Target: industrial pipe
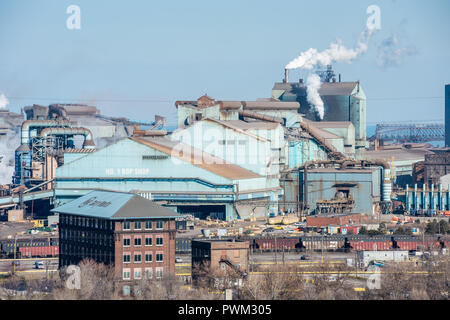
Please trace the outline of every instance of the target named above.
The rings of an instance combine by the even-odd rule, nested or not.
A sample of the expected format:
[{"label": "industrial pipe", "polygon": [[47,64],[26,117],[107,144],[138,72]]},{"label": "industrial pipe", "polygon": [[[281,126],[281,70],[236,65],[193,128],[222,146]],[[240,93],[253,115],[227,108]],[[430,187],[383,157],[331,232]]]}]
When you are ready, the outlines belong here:
[{"label": "industrial pipe", "polygon": [[272,117],[256,113],[247,111],[239,111],[239,115],[243,117],[246,117],[264,121],[275,122],[277,122],[284,125],[284,121],[280,118]]},{"label": "industrial pipe", "polygon": [[30,138],[30,132],[29,132],[31,128],[42,127],[70,127],[70,121],[66,120],[27,120],[22,123],[21,130],[21,144],[24,145],[29,144]]},{"label": "industrial pipe", "polygon": [[344,159],[345,157],[342,153],[337,150],[331,143],[329,143],[318,134],[311,129],[309,125],[304,122],[300,122],[300,126],[302,129],[306,131],[317,141],[329,152],[333,154],[337,159]]},{"label": "industrial pipe", "polygon": [[41,131],[40,136],[42,138],[44,138],[49,135],[83,135],[85,138],[83,145],[83,148],[91,149],[95,147],[95,144],[93,140],[93,136],[90,130],[86,128],[80,127],[72,127],[70,128],[46,128]]}]

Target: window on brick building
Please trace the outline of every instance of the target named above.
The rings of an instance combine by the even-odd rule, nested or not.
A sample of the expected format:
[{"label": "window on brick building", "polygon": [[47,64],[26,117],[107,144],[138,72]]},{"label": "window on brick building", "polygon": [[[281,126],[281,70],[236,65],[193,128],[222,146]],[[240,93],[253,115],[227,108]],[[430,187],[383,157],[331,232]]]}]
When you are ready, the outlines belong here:
[{"label": "window on brick building", "polygon": [[145,254],[145,262],[148,263],[152,262],[152,254]]},{"label": "window on brick building", "polygon": [[150,237],[146,237],[145,240],[145,246],[152,246],[152,238]]},{"label": "window on brick building", "polygon": [[163,254],[161,253],[157,253],[156,256],[156,261],[159,262],[163,262]]},{"label": "window on brick building", "polygon": [[156,278],[162,278],[163,274],[163,267],[157,267],[156,270]]},{"label": "window on brick building", "polygon": [[141,246],[141,241],[142,243],[141,239],[142,241],[141,237],[135,237],[134,240],[134,246]]},{"label": "window on brick building", "polygon": [[152,221],[146,221],[145,224],[145,229],[149,230],[153,228]]},{"label": "window on brick building", "polygon": [[151,279],[153,276],[153,272],[152,268],[145,268],[145,275],[147,279]]},{"label": "window on brick building", "polygon": [[157,237],[156,240],[156,245],[158,246],[162,246],[163,244],[163,238],[161,237]]},{"label": "window on brick building", "polygon": [[141,230],[141,222],[139,221],[135,221],[134,224],[134,229],[137,230]]},{"label": "window on brick building", "polygon": [[141,263],[141,254],[139,253],[140,254],[135,254],[134,257],[134,262],[137,263]]},{"label": "window on brick building", "polygon": [[129,238],[124,238],[123,241],[123,246],[126,247],[130,246],[131,244],[131,239]]},{"label": "window on brick building", "polygon": [[124,221],[122,224],[123,231],[124,230],[130,230],[130,222],[128,221]]},{"label": "window on brick building", "polygon": [[123,269],[123,278],[124,280],[128,280],[132,278],[131,277],[130,269]]},{"label": "window on brick building", "polygon": [[163,221],[157,221],[156,224],[156,229],[163,229]]},{"label": "window on brick building", "polygon": [[134,279],[141,279],[142,275],[141,270],[141,268],[135,268],[134,271]]},{"label": "window on brick building", "polygon": [[124,253],[123,256],[123,263],[130,263],[131,261],[131,255],[128,253]]}]

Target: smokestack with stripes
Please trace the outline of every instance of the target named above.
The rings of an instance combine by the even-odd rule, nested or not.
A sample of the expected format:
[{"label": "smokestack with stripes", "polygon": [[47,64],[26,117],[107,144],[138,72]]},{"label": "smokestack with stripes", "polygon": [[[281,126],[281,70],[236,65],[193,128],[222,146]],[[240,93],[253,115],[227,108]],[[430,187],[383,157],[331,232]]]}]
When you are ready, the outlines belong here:
[{"label": "smokestack with stripes", "polygon": [[289,69],[285,68],[285,75],[284,82],[287,83],[289,82]]}]

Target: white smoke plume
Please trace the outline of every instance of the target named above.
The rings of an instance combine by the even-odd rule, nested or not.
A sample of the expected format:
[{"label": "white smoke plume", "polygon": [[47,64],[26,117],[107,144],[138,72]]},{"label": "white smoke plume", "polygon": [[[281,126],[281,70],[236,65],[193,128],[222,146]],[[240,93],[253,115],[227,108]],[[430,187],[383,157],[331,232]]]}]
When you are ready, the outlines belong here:
[{"label": "white smoke plume", "polygon": [[20,144],[20,135],[12,133],[8,133],[8,134],[0,138],[0,184],[8,184],[12,182],[12,178],[14,171],[14,162],[15,150]]},{"label": "white smoke plume", "polygon": [[306,83],[307,87],[307,100],[310,104],[314,106],[317,111],[319,115],[320,119],[323,119],[324,113],[324,105],[322,100],[319,94],[319,90],[321,85],[321,81],[320,77],[316,74],[310,74],[307,79]]},{"label": "white smoke plume", "polygon": [[[339,39],[335,42],[330,44],[329,48],[320,52],[316,48],[311,48],[303,52],[296,58],[286,65],[285,69],[298,69],[311,70],[317,66],[326,66],[331,64],[334,62],[348,62],[348,63],[357,58],[368,50],[368,43],[372,34],[377,30],[368,28],[362,32],[358,40],[355,48],[351,49],[346,48]],[[320,117],[322,120],[324,115],[323,103],[318,92],[320,88],[320,78],[316,75],[310,74],[307,79],[307,87],[307,100],[314,106]]]},{"label": "white smoke plume", "polygon": [[378,66],[385,68],[390,67],[396,66],[400,65],[403,61],[404,57],[413,55],[417,53],[417,49],[413,46],[401,47],[397,34],[394,34],[383,40],[378,48],[377,61]]},{"label": "white smoke plume", "polygon": [[0,109],[5,109],[8,104],[9,104],[9,101],[4,94],[0,94]]}]

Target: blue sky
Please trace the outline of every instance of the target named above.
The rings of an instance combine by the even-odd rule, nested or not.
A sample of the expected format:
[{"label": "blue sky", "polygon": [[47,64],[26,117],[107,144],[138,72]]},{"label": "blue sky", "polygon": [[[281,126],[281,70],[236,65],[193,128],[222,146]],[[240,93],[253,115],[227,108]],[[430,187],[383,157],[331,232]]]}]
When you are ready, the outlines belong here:
[{"label": "blue sky", "polygon": [[[449,82],[450,58],[450,0],[419,1],[415,0],[376,0],[256,1],[171,1],[29,0],[0,0],[0,93],[4,93],[10,101],[9,109],[18,112],[24,105],[56,103],[83,102],[98,106],[107,115],[152,120],[155,113],[167,116],[170,124],[176,121],[175,100],[194,99],[205,93],[217,99],[253,99],[270,96],[273,83],[282,79],[285,65],[303,51],[312,47],[322,50],[338,38],[348,47],[353,47],[367,20],[366,8],[373,4],[381,8],[381,29],[371,38],[368,52],[354,62],[333,64],[335,71],[342,74],[343,82],[360,80],[367,97],[367,121],[374,124],[381,121],[444,120],[444,85]],[[397,49],[410,49],[411,54],[402,56],[399,64],[381,68],[376,62],[380,44],[394,34],[398,40]],[[67,15],[66,8],[73,3],[81,8],[81,30],[69,30],[66,26]],[[303,75],[296,71],[291,73],[291,81]]]}]

